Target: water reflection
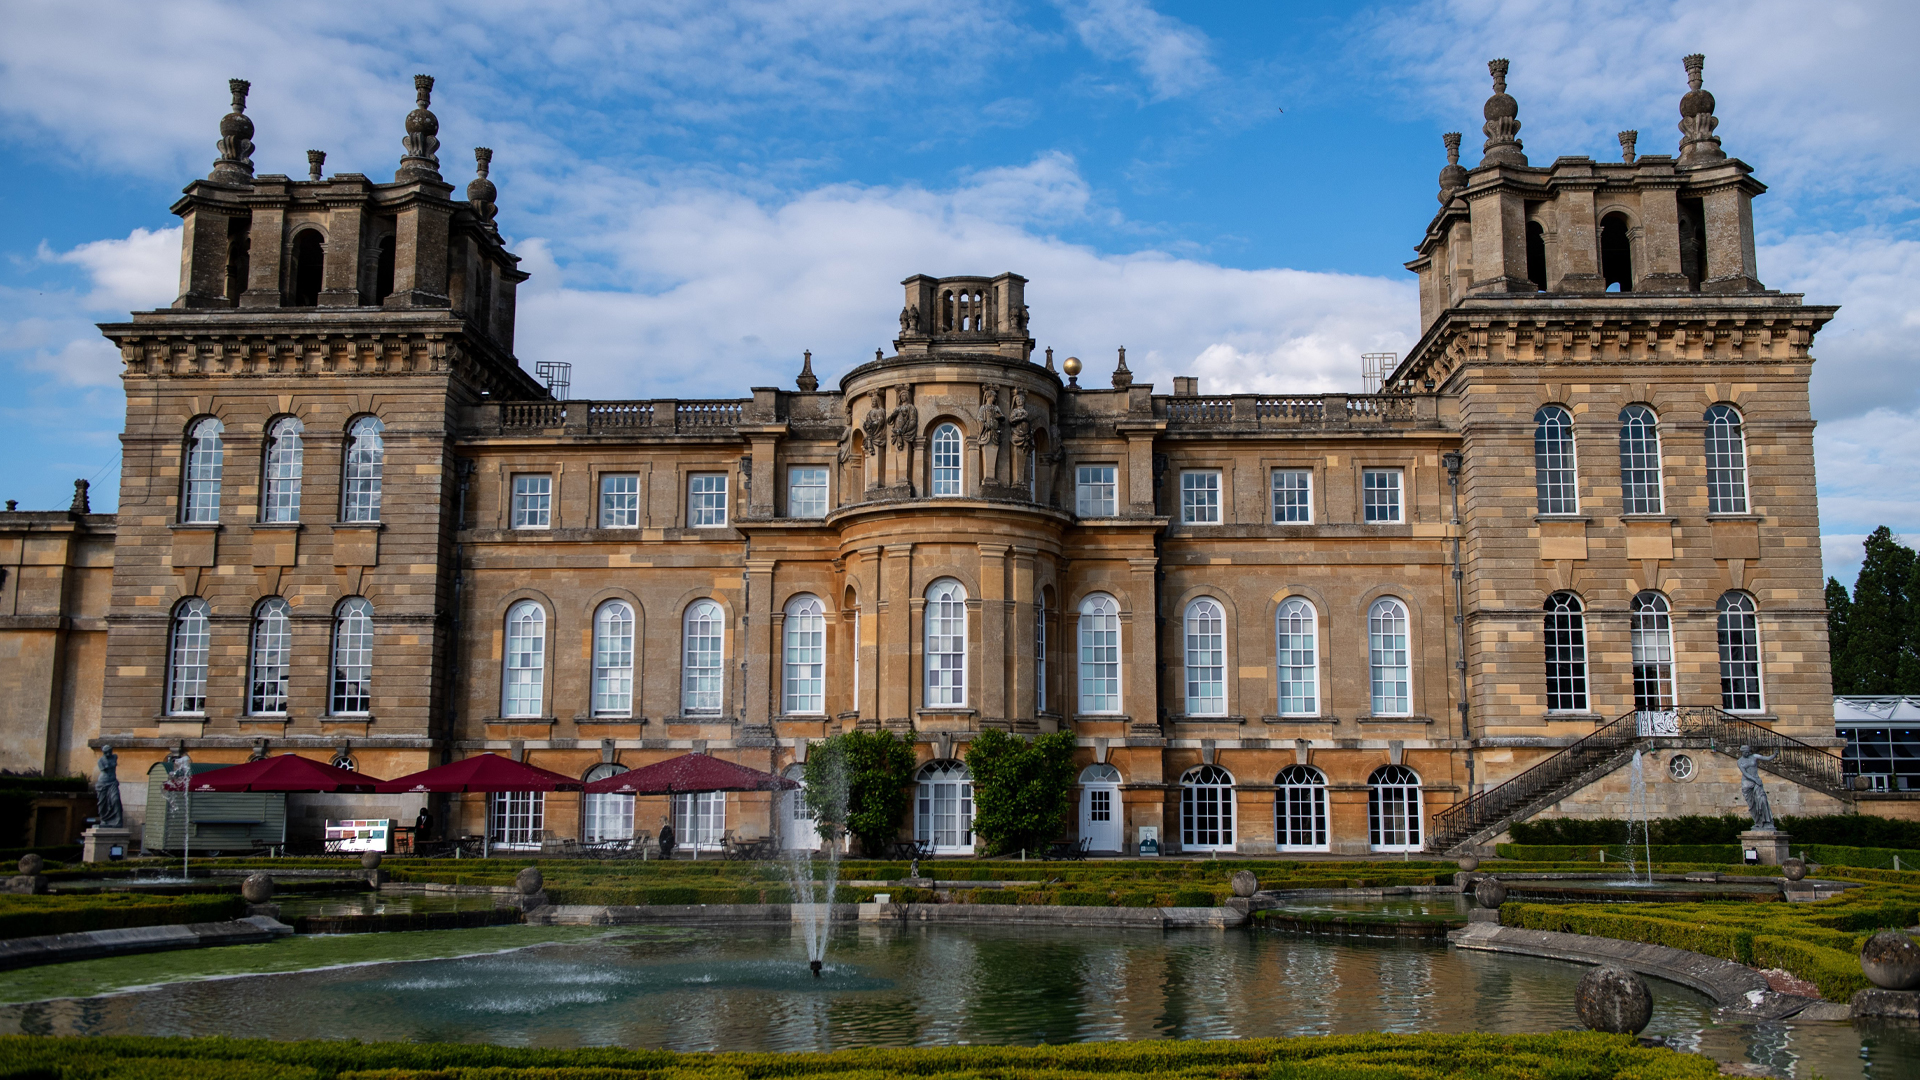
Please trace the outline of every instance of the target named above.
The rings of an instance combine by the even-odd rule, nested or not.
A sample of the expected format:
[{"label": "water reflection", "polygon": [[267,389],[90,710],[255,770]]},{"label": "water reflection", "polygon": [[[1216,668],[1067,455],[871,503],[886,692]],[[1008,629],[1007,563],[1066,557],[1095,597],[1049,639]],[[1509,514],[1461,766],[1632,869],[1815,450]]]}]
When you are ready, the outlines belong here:
[{"label": "water reflection", "polygon": [[[46,1034],[140,1033],[483,1042],[531,1046],[617,1045],[692,1050],[832,1049],[862,1045],[1015,1044],[1149,1037],[1220,1038],[1384,1031],[1546,1031],[1572,1026],[1572,989],[1583,969],[1550,961],[1448,950],[1444,945],[1305,939],[1236,931],[1124,932],[1003,927],[865,927],[837,931],[822,980],[809,977],[799,936],[785,927],[623,935],[494,955],[180,983],[145,992],[0,1007],[0,1031]],[[1657,984],[1652,1033],[1724,1060],[1751,1061],[1792,1077],[1920,1075],[1920,1030],[1832,1025],[1716,1025],[1708,1001],[1680,987]]]}]

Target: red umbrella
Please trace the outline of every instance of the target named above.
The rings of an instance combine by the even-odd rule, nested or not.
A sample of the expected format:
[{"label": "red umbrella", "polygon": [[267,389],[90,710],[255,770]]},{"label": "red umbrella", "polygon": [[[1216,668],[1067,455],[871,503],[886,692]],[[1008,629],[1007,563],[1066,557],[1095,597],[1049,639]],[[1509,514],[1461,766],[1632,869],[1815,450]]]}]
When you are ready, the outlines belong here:
[{"label": "red umbrella", "polygon": [[[189,790],[193,792],[339,792],[372,793],[380,781],[376,778],[289,753],[198,773],[191,780]],[[176,783],[170,782],[165,786],[172,790],[180,790]]]},{"label": "red umbrella", "polygon": [[378,783],[373,790],[385,794],[441,792],[568,791],[580,789],[582,782],[567,776],[488,753]]},{"label": "red umbrella", "polygon": [[705,754],[692,753],[591,782],[582,789],[587,793],[658,794],[726,791],[768,791],[797,789],[802,786],[796,781],[715,758]]}]

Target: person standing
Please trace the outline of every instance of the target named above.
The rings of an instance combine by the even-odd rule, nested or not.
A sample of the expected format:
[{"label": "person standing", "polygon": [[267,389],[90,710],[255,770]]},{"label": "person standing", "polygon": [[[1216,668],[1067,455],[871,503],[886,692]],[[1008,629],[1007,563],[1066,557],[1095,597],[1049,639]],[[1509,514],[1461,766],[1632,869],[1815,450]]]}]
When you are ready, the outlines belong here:
[{"label": "person standing", "polygon": [[659,834],[659,840],[660,856],[663,860],[671,858],[676,842],[675,832],[670,821],[662,824]]}]

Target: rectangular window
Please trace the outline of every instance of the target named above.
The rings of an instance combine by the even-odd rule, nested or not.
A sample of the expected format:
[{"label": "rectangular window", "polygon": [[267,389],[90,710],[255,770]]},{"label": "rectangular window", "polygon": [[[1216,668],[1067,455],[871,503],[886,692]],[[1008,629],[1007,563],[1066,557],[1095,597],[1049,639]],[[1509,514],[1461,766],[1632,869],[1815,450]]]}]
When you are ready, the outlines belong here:
[{"label": "rectangular window", "polygon": [[637,475],[604,475],[601,479],[600,502],[600,528],[638,528],[640,519],[639,479]]},{"label": "rectangular window", "polygon": [[1308,523],[1312,522],[1310,472],[1303,470],[1276,470],[1271,473],[1273,513],[1273,523]]},{"label": "rectangular window", "polygon": [[728,478],[725,473],[694,474],[689,477],[688,516],[689,528],[717,528],[727,526],[727,508]]},{"label": "rectangular window", "polygon": [[1113,465],[1081,465],[1076,468],[1076,513],[1083,517],[1111,517],[1117,515],[1116,484],[1117,467]]},{"label": "rectangular window", "polygon": [[491,841],[496,844],[515,845],[539,844],[544,826],[544,793],[537,791],[496,792],[491,798],[492,818]]},{"label": "rectangular window", "polygon": [[1363,471],[1364,521],[1368,523],[1399,523],[1403,521],[1401,472],[1397,469],[1369,469]]},{"label": "rectangular window", "polygon": [[828,471],[825,467],[813,466],[794,466],[789,469],[788,504],[788,517],[818,519],[826,516],[828,508]]},{"label": "rectangular window", "polygon": [[727,792],[676,793],[672,795],[676,845],[692,850],[719,850],[726,831],[725,816]]},{"label": "rectangular window", "polygon": [[545,529],[551,526],[551,476],[544,474],[525,474],[513,476],[513,486],[511,527],[515,529]]},{"label": "rectangular window", "polygon": [[1221,473],[1216,470],[1185,471],[1181,475],[1181,519],[1183,524],[1219,524],[1221,520]]}]

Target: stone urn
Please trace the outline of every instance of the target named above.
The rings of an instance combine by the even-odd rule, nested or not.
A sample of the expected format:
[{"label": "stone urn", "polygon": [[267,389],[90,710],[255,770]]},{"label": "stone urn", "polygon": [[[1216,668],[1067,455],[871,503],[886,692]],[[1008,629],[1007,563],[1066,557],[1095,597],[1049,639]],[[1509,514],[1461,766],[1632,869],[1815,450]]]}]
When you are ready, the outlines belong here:
[{"label": "stone urn", "polygon": [[38,853],[28,853],[20,858],[18,862],[18,874],[31,876],[41,874],[44,869],[44,860]]},{"label": "stone urn", "polygon": [[1483,908],[1496,909],[1505,903],[1508,895],[1508,888],[1496,878],[1489,876],[1478,880],[1474,887],[1473,892],[1476,903]]},{"label": "stone urn", "polygon": [[241,890],[242,897],[250,904],[265,904],[272,900],[275,889],[275,880],[267,873],[254,873],[247,876],[242,883]]},{"label": "stone urn", "polygon": [[544,890],[544,880],[541,872],[537,866],[529,866],[518,872],[515,881],[519,891],[518,906],[524,912],[547,906],[549,902]]},{"label": "stone urn", "polygon": [[1590,1029],[1615,1034],[1639,1034],[1650,1022],[1653,1002],[1651,994],[1644,982],[1634,973],[1610,965],[1595,968],[1582,977],[1576,988],[1576,1012],[1581,1023]]},{"label": "stone urn", "polygon": [[1874,934],[1866,943],[1860,956],[1861,968],[1868,979],[1878,987],[1891,990],[1920,990],[1920,947],[1905,932],[1886,930]]},{"label": "stone urn", "polygon": [[1798,859],[1788,859],[1782,866],[1784,876],[1790,881],[1799,881],[1805,878],[1807,871],[1805,863]]},{"label": "stone urn", "polygon": [[1458,860],[1458,866],[1461,871],[1471,873],[1477,870],[1480,864],[1479,858],[1472,856],[1464,856]]},{"label": "stone urn", "polygon": [[1232,875],[1230,881],[1233,892],[1236,897],[1244,898],[1253,896],[1259,889],[1259,882],[1254,872],[1247,870],[1239,870]]},{"label": "stone urn", "polygon": [[362,868],[370,871],[379,869],[383,860],[383,853],[376,851],[368,851],[361,854],[360,861]]}]

